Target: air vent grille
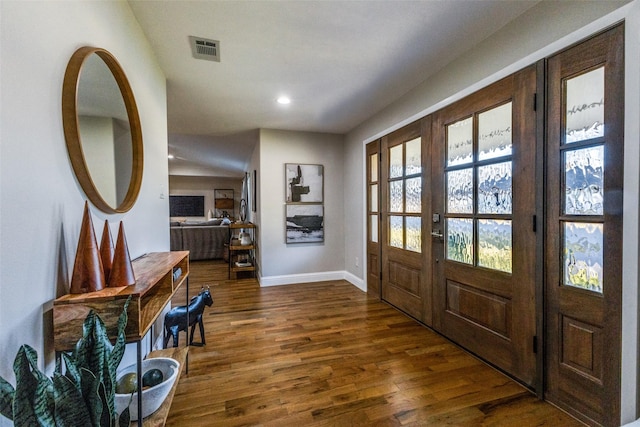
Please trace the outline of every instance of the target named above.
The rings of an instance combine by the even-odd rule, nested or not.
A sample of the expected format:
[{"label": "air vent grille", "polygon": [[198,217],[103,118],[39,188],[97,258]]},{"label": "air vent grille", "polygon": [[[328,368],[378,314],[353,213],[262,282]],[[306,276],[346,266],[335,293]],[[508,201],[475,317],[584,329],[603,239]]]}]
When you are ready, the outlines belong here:
[{"label": "air vent grille", "polygon": [[199,37],[189,36],[189,39],[192,52],[192,56],[196,59],[200,59],[212,61],[220,62],[220,42],[216,40],[207,39]]}]

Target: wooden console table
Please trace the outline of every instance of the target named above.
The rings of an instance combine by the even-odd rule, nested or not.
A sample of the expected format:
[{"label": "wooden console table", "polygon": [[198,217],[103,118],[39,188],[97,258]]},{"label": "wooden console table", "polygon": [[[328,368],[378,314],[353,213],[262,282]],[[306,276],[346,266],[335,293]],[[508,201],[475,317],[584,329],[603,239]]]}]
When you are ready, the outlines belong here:
[{"label": "wooden console table", "polygon": [[[141,399],[142,395],[141,366],[142,359],[141,340],[152,328],[163,308],[168,304],[175,293],[182,284],[186,284],[187,302],[189,298],[188,280],[189,270],[189,251],[183,251],[149,253],[132,261],[136,284],[131,286],[105,288],[99,291],[81,294],[69,294],[54,300],[53,315],[54,349],[59,352],[72,350],[82,335],[82,324],[91,309],[103,320],[111,341],[115,340],[117,333],[117,323],[127,298],[132,297],[127,310],[128,322],[125,330],[127,343],[136,342],[138,361],[138,419],[141,419],[142,406]],[[163,413],[166,420],[173,393],[171,393],[157,413]],[[187,346],[183,354],[175,350],[171,354],[180,355],[175,358],[186,365],[188,361]],[[153,425],[159,425],[157,417],[153,415],[147,418],[153,420]],[[149,356],[160,356],[158,352],[152,352]],[[188,329],[186,343],[189,343]],[[143,420],[143,424],[147,424],[147,420]]]}]

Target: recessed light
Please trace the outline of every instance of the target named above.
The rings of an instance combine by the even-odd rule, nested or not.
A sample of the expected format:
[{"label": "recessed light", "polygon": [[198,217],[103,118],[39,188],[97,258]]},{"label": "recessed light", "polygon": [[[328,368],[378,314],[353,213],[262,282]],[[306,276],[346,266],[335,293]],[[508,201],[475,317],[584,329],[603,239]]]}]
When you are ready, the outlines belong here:
[{"label": "recessed light", "polygon": [[281,96],[277,98],[277,103],[285,105],[290,104],[291,101],[289,97],[285,96]]}]

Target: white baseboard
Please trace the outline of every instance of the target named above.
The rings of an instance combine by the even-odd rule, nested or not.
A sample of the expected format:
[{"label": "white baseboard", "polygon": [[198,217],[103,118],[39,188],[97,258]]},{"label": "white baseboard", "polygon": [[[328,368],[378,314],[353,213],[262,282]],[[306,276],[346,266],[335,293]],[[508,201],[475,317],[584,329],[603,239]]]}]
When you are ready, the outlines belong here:
[{"label": "white baseboard", "polygon": [[346,280],[361,290],[366,292],[366,288],[363,280],[346,271],[333,271],[329,272],[324,272],[273,276],[259,276],[259,282],[261,287],[285,285],[299,283],[305,283],[338,280]]}]

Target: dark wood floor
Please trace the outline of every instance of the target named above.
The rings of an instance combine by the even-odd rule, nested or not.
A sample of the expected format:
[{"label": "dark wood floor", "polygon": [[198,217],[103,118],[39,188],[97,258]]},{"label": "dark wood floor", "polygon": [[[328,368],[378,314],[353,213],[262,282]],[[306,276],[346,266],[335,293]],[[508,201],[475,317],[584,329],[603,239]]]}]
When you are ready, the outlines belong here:
[{"label": "dark wood floor", "polygon": [[[180,380],[167,422],[168,426],[372,426],[576,426],[581,424],[549,404],[542,402],[521,386],[385,303],[372,299],[347,282],[339,281],[260,288],[254,279],[226,281],[226,263],[219,261],[191,262],[190,288],[192,294],[203,285],[210,285],[215,304],[204,313],[206,345],[201,347],[192,346],[189,352],[189,371]],[[177,294],[174,302],[184,304],[185,295]]]}]

